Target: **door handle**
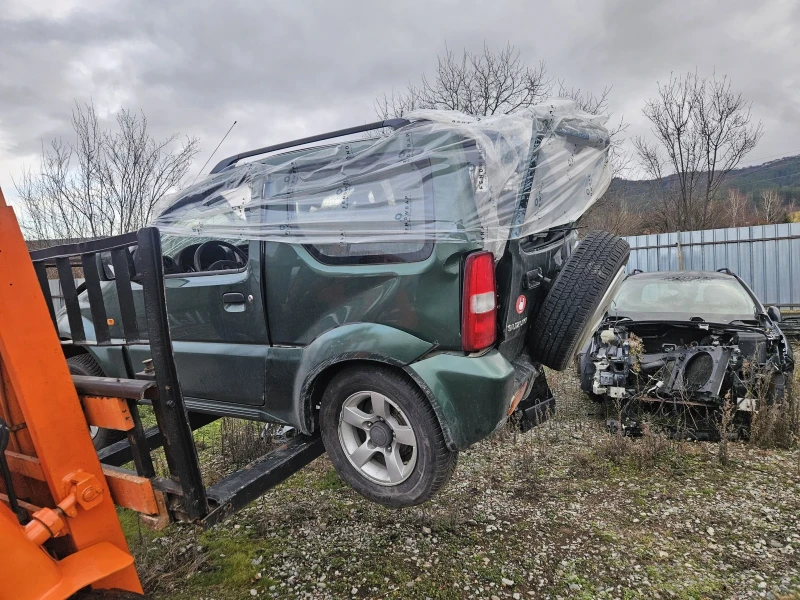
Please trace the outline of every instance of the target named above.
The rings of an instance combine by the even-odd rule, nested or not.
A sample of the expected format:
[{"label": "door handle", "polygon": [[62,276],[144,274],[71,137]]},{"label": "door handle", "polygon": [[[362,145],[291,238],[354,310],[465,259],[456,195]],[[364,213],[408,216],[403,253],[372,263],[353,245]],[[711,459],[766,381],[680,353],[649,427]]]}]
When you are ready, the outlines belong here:
[{"label": "door handle", "polygon": [[231,292],[223,294],[223,311],[231,313],[242,313],[246,311],[245,296],[241,293]]}]

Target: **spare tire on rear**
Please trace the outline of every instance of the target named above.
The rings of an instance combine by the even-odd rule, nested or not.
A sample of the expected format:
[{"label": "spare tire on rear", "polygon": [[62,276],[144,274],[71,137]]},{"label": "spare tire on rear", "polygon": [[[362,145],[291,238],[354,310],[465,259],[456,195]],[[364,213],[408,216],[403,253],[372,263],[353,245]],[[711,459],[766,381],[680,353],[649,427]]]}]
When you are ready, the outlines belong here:
[{"label": "spare tire on rear", "polygon": [[564,370],[570,363],[589,327],[596,326],[596,316],[601,303],[606,304],[607,294],[615,281],[621,281],[630,252],[629,244],[621,238],[602,231],[595,231],[590,233],[580,242],[559,272],[528,330],[528,348],[533,359],[555,370]]}]

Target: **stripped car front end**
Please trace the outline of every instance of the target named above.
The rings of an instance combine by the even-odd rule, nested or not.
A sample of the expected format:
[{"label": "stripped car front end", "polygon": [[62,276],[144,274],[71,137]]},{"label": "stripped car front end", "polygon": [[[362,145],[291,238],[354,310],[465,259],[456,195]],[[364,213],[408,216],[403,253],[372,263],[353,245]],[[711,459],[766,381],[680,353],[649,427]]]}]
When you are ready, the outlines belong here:
[{"label": "stripped car front end", "polygon": [[766,310],[742,281],[732,273],[668,272],[630,275],[617,297],[614,307],[578,358],[582,389],[595,400],[613,400],[620,406],[649,404],[653,407],[692,407],[717,410],[730,401],[735,410],[750,413],[758,409],[759,401],[775,402],[781,400],[794,363],[790,344],[778,327],[779,311],[773,308]]}]

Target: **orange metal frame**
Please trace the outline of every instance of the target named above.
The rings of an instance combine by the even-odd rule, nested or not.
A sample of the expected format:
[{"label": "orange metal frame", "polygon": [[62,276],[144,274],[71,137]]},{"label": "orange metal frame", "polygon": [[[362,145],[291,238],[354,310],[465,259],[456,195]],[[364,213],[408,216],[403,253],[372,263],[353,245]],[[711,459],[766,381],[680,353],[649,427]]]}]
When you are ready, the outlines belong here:
[{"label": "orange metal frame", "polygon": [[[0,510],[0,600],[65,599],[82,587],[117,588],[139,593],[143,592],[111,496],[148,514],[161,512],[149,480],[102,468],[87,432],[87,420],[71,379],[60,344],[43,297],[26,246],[12,209],[7,206],[0,190],[0,415],[13,428],[7,455],[17,494],[26,501],[21,505],[32,513],[32,520],[23,528],[3,501]],[[129,429],[123,408],[107,398],[88,398],[83,401],[92,419],[120,429]],[[66,541],[52,548],[51,537],[63,537]]]}]

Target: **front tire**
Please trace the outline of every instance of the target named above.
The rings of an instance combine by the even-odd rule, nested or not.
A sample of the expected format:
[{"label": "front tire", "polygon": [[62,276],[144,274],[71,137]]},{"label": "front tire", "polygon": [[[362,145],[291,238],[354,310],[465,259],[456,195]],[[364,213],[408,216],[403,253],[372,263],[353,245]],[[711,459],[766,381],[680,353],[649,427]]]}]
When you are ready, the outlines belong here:
[{"label": "front tire", "polygon": [[398,372],[384,366],[369,366],[347,369],[337,374],[328,385],[323,396],[320,417],[321,434],[328,455],[341,478],[367,499],[395,509],[424,503],[442,488],[454,472],[458,453],[448,449],[441,429],[430,402],[416,385]]}]

